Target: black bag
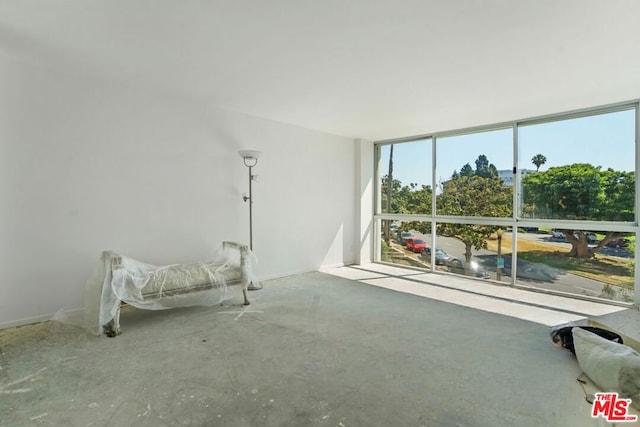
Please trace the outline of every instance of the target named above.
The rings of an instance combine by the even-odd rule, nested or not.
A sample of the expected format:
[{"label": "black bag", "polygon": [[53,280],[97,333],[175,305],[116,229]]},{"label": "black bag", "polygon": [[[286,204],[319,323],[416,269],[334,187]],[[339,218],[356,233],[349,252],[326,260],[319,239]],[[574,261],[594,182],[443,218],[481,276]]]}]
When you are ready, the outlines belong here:
[{"label": "black bag", "polygon": [[582,326],[566,326],[551,332],[551,338],[554,344],[555,345],[571,351],[575,356],[575,352],[573,340],[572,329],[576,327],[586,330],[606,339],[623,344],[623,341],[621,336],[615,333],[598,327]]}]

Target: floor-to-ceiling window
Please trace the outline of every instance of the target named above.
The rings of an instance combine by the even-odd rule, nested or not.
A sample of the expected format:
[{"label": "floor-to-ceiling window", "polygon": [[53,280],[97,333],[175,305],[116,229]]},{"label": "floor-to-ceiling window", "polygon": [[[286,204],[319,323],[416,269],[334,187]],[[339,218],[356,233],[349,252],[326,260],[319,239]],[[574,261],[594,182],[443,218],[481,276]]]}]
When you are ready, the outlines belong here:
[{"label": "floor-to-ceiling window", "polygon": [[422,239],[418,243],[418,248],[422,247],[427,239],[426,235],[429,231],[430,224],[420,221],[419,216],[432,216],[432,138],[423,138],[405,142],[381,146],[379,150],[379,211],[390,214],[405,215],[411,215],[417,217],[405,220],[401,230],[399,220],[385,219],[380,221],[381,241],[380,260],[420,267],[424,265],[419,256],[420,251],[409,253],[403,249],[407,243],[403,238],[403,234],[408,237],[408,229],[412,230],[411,235]]},{"label": "floor-to-ceiling window", "polygon": [[474,129],[440,133],[379,143],[376,147],[377,201],[375,218],[380,237],[377,260],[470,276],[520,286],[627,302],[640,301],[635,287],[635,242],[638,225],[636,215],[637,125],[638,103],[622,105],[508,123]]},{"label": "floor-to-ceiling window", "polygon": [[505,280],[508,276],[504,268],[498,269],[498,249],[496,245],[497,235],[508,228],[508,219],[513,218],[513,201],[512,188],[505,182],[512,176],[513,152],[513,128],[481,130],[466,133],[436,137],[436,173],[439,184],[436,199],[436,249],[447,254],[445,262],[441,263],[447,271],[494,280]]},{"label": "floor-to-ceiling window", "polygon": [[519,169],[521,173],[519,184],[519,213],[521,218],[543,220],[541,233],[521,235],[518,246],[518,281],[522,284],[623,301],[633,301],[635,268],[636,174],[636,108],[624,108],[620,110],[591,112],[550,121],[534,121],[518,125]]}]

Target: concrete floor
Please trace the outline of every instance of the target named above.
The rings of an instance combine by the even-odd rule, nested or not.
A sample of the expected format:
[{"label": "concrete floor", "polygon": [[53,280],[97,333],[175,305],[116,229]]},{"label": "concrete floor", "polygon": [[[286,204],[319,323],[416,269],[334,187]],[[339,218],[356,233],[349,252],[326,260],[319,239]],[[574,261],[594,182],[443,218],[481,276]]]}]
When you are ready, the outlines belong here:
[{"label": "concrete floor", "polygon": [[575,380],[581,373],[573,356],[550,345],[548,325],[396,291],[318,272],[265,282],[262,290],[250,293],[252,306],[195,307],[156,312],[125,309],[122,316],[123,335],[115,338],[97,338],[69,322],[49,322],[0,331],[0,425],[5,426],[354,426],[594,426],[583,391]]}]

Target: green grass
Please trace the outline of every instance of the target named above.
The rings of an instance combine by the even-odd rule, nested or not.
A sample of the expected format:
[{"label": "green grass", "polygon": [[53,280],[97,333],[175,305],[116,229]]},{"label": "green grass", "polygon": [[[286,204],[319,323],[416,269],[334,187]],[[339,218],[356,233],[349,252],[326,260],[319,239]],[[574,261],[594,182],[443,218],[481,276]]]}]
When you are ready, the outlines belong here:
[{"label": "green grass", "polygon": [[[573,274],[629,289],[634,289],[634,274],[635,264],[634,260],[597,254],[594,258],[584,260],[566,256],[569,251],[560,251],[557,246],[547,244],[543,242],[537,242],[520,239],[518,243],[518,257],[528,261],[547,265]],[[506,234],[503,238],[502,250],[504,254],[510,253],[511,245],[511,237]],[[489,250],[497,252],[497,239],[494,237],[487,242]]]},{"label": "green grass", "polygon": [[566,271],[573,274],[629,289],[634,289],[634,261],[616,257],[610,257],[597,254],[594,258],[582,260],[572,257],[568,257],[566,252],[529,251],[531,252],[518,252],[519,258],[529,261],[543,264]]}]

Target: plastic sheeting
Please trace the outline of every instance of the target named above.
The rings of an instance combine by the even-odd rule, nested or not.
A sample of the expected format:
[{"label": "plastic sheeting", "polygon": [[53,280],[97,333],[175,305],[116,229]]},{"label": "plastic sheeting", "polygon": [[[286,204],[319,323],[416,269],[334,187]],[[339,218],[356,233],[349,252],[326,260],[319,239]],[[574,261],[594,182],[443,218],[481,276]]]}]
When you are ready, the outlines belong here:
[{"label": "plastic sheeting", "polygon": [[104,251],[93,276],[87,283],[85,316],[91,328],[96,330],[98,334],[102,334],[102,326],[108,324],[117,314],[121,301],[138,308],[152,310],[199,305],[216,305],[231,298],[227,287],[232,284],[239,284],[241,289],[246,290],[250,282],[256,283],[253,274],[255,258],[246,246],[231,242],[224,242],[213,261],[188,264],[177,264],[162,266],[156,266],[132,259],[112,251]]},{"label": "plastic sheeting", "polygon": [[608,392],[618,392],[623,398],[632,398],[632,404],[635,408],[640,409],[640,354],[626,345],[607,340],[597,335],[580,328],[573,328],[572,332],[576,356],[580,367],[587,376],[599,387]]}]

